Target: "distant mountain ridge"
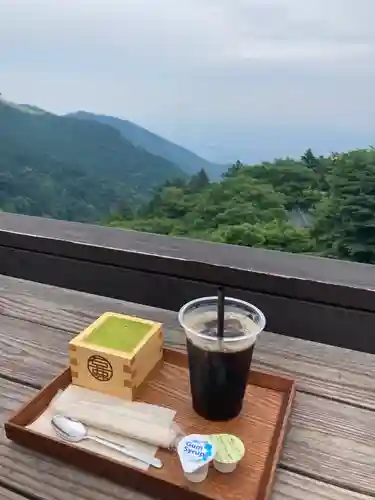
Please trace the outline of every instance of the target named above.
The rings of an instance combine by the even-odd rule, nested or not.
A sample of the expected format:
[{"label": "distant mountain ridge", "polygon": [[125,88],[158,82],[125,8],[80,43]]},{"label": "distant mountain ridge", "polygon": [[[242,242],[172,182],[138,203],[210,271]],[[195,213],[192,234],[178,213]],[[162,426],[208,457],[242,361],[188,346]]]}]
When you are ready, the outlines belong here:
[{"label": "distant mountain ridge", "polygon": [[227,170],[228,166],[213,163],[201,157],[185,148],[170,141],[130,121],[110,116],[93,114],[85,111],[79,111],[66,115],[83,120],[90,120],[99,122],[114,127],[129,141],[136,146],[142,148],[151,153],[164,158],[174,163],[179,166],[187,173],[191,175],[196,173],[203,168],[212,180],[218,179],[221,173]]},{"label": "distant mountain ridge", "polygon": [[132,205],[151,196],[154,189],[169,180],[189,177],[178,166],[164,158],[152,154],[126,140],[119,131],[112,127],[98,122],[56,115],[33,106],[16,104],[0,99],[0,210],[65,219],[97,222],[109,213],[118,210],[127,204]]}]

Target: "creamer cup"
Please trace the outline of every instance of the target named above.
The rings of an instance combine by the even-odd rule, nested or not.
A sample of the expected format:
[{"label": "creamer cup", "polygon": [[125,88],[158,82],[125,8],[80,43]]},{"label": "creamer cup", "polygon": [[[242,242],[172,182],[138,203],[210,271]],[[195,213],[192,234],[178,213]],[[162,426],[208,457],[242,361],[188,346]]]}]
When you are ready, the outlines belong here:
[{"label": "creamer cup", "polygon": [[194,472],[190,473],[184,472],[185,477],[191,482],[196,483],[200,483],[204,481],[207,477],[209,468],[209,464],[206,464],[198,469]]},{"label": "creamer cup", "polygon": [[210,436],[210,441],[214,444],[216,452],[215,451],[214,466],[219,472],[225,473],[229,473],[235,470],[239,461],[244,457],[245,449],[243,442],[236,436],[227,434],[218,434]]},{"label": "creamer cup", "polygon": [[204,481],[208,473],[209,463],[213,460],[215,453],[215,447],[211,441],[209,436],[201,435],[189,435],[181,439],[177,449],[183,471],[185,476],[189,481],[198,483]]}]

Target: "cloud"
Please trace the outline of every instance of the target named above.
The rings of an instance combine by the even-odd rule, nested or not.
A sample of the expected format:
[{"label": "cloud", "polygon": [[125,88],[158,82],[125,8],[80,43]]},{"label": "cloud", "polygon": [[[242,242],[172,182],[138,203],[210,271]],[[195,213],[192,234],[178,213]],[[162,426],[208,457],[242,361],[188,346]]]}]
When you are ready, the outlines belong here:
[{"label": "cloud", "polygon": [[74,59],[87,56],[112,59],[122,53],[123,61],[138,59],[170,68],[171,64],[198,66],[205,64],[219,64],[254,57],[258,59],[275,60],[281,59],[304,60],[341,56],[349,59],[361,54],[366,55],[374,50],[374,38],[371,19],[375,11],[375,5],[368,0],[274,0],[141,0],[109,0],[105,2],[89,0],[2,0],[0,7],[2,26],[0,38],[6,48],[43,53],[71,51],[68,55]]},{"label": "cloud", "polygon": [[132,119],[185,144],[201,149],[204,142],[219,144],[224,140],[236,144],[236,136],[256,127],[300,127],[307,124],[318,130],[320,125],[356,130],[370,126],[375,107],[372,96],[375,80],[375,34],[372,26],[375,13],[375,0],[106,0],[1,0],[0,5],[0,91],[14,100],[30,102],[60,112],[82,108]]}]

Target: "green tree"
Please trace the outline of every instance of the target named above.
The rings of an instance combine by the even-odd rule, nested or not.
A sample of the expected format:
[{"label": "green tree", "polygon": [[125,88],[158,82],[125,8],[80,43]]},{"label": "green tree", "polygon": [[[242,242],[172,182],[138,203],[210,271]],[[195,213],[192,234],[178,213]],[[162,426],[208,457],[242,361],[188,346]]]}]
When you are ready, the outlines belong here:
[{"label": "green tree", "polygon": [[315,171],[318,171],[319,167],[319,160],[313,153],[311,149],[312,148],[308,148],[304,154],[302,155],[301,160],[304,164],[307,167]]},{"label": "green tree", "polygon": [[217,230],[213,232],[212,237],[213,241],[252,247],[253,246],[262,246],[265,242],[264,234],[260,227],[249,223],[242,223],[244,224],[224,225],[220,226]]},{"label": "green tree", "polygon": [[323,156],[317,157],[315,156],[309,147],[301,158],[302,163],[308,168],[312,170],[316,174],[317,178],[317,189],[321,191],[326,191],[328,188],[326,178],[328,171],[328,167],[331,161],[327,161]]},{"label": "green tree", "polygon": [[197,192],[206,187],[210,182],[206,172],[203,168],[198,173],[192,176],[188,184],[189,190],[192,192]]},{"label": "green tree", "polygon": [[223,175],[222,177],[227,177],[236,176],[239,171],[241,171],[244,165],[240,162],[242,161],[237,160]]},{"label": "green tree", "polygon": [[272,163],[264,163],[259,165],[249,166],[245,167],[244,172],[248,175],[262,182],[270,184],[276,191],[283,194],[286,198],[286,209],[291,210],[297,207],[308,210],[313,207],[320,200],[321,195],[318,189],[318,176],[314,171],[302,163],[287,157],[286,159],[277,159]]},{"label": "green tree", "polygon": [[313,233],[317,240],[318,247],[325,255],[368,263],[375,263],[375,151],[359,150],[349,153],[337,155],[332,159],[332,168],[327,180],[329,188],[327,195],[318,207]]},{"label": "green tree", "polygon": [[[326,157],[316,157],[310,149],[298,160],[286,158],[255,165],[244,165],[239,162],[232,166],[220,182],[208,183],[202,174],[181,185],[165,185],[156,191],[146,210],[128,221],[124,220],[124,227],[166,234],[187,236],[232,244],[267,248],[299,253],[310,253],[364,262],[375,263],[375,150],[371,148],[342,154],[334,153]],[[298,227],[300,220],[294,216],[298,213],[305,216],[304,223],[307,227]],[[9,181],[5,178],[0,180],[3,184]]]}]

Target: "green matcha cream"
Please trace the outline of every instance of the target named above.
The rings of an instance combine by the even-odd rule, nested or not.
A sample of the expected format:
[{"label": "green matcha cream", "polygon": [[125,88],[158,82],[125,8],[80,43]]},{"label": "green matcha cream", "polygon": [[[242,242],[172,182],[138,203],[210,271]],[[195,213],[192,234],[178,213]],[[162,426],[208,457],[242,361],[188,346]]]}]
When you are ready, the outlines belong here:
[{"label": "green matcha cream", "polygon": [[214,461],[214,466],[219,472],[228,473],[234,471],[240,461],[244,457],[245,449],[243,442],[236,436],[228,434],[216,434],[210,436],[210,441],[214,444],[216,451]]},{"label": "green matcha cream", "polygon": [[130,354],[134,351],[139,344],[147,335],[150,332],[151,326],[147,324],[123,318],[109,317],[86,337],[85,342],[97,346],[115,350]]}]

